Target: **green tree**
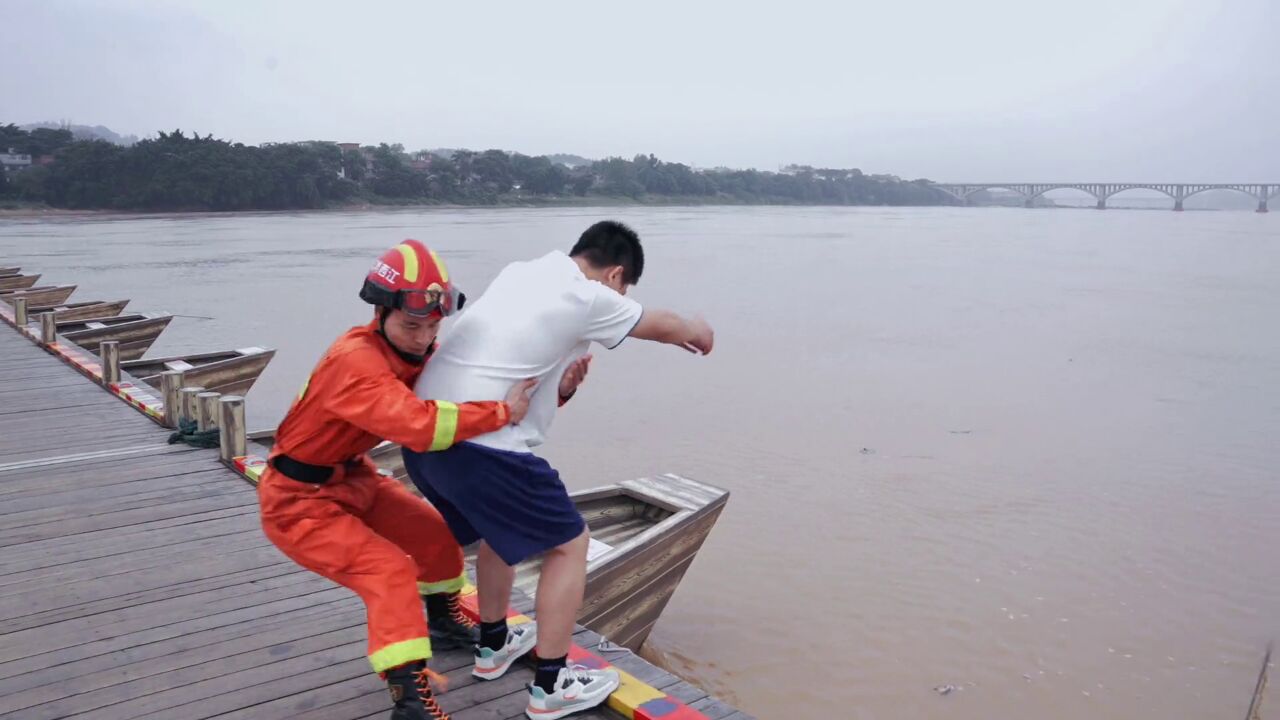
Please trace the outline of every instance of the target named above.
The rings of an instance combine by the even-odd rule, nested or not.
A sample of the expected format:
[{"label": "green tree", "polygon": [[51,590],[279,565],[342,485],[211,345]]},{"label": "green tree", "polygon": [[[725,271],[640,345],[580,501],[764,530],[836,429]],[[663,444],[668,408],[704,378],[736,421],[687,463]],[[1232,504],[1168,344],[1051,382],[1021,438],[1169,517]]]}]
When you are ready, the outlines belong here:
[{"label": "green tree", "polygon": [[475,178],[483,187],[487,195],[508,193],[514,184],[510,158],[507,153],[501,150],[489,149],[473,157],[469,167]]},{"label": "green tree", "polygon": [[73,134],[69,129],[36,128],[29,133],[25,144],[20,151],[28,153],[34,156],[52,155],[58,150],[69,145],[75,141]]},{"label": "green tree", "polygon": [[20,149],[27,147],[28,134],[13,123],[5,125],[0,125],[0,152],[7,152],[11,148],[20,152],[26,152]]},{"label": "green tree", "polygon": [[44,201],[46,197],[45,185],[49,175],[49,168],[42,166],[35,166],[14,174],[11,178],[11,186],[10,194],[20,199],[30,201]]},{"label": "green tree", "polygon": [[371,189],[377,194],[387,198],[406,199],[425,196],[425,177],[419,176],[412,172],[406,163],[402,145],[390,146],[384,143],[375,148],[371,154]]},{"label": "green tree", "polygon": [[53,204],[73,208],[91,208],[110,207],[114,205],[118,184],[117,177],[121,148],[105,141],[89,141],[75,143],[62,149],[56,161],[50,167],[45,185],[47,201]]}]

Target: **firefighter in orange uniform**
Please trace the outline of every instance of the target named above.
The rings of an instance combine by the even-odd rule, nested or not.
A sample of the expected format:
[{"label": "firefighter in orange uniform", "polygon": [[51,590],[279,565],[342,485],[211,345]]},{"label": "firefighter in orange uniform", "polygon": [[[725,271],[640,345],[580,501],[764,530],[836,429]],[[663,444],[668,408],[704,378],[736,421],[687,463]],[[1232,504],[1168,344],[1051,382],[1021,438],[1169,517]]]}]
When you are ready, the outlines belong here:
[{"label": "firefighter in orange uniform", "polygon": [[277,432],[275,444],[258,488],[264,534],[286,555],[304,567],[357,592],[367,607],[369,658],[374,670],[387,681],[395,704],[391,720],[424,720],[447,717],[435,701],[428,680],[435,675],[425,667],[434,643],[438,650],[473,646],[479,636],[474,624],[461,614],[456,601],[465,580],[462,551],[435,508],[406,490],[396,479],[380,475],[366,453],[385,438],[419,452],[434,451],[519,421],[527,410],[530,381],[517,386],[504,401],[455,403],[417,399],[412,388],[433,349],[440,320],[460,309],[466,298],[455,288],[441,259],[416,240],[407,240],[383,254],[365,280],[359,297],[376,307],[373,321],[344,333],[323,356]]}]

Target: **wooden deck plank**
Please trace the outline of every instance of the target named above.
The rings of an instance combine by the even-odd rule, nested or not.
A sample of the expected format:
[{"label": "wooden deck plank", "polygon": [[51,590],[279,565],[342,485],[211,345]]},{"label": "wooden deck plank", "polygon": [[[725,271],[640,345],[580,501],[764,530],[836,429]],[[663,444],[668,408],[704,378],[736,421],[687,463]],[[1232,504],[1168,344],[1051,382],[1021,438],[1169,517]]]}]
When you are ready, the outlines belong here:
[{"label": "wooden deck plank", "polygon": [[256,515],[257,509],[251,505],[160,520],[149,521],[121,528],[93,531],[70,536],[60,536],[5,546],[5,558],[23,558],[26,551],[41,553],[57,553],[90,552],[84,548],[95,546],[112,547],[125,544],[140,536],[186,525],[198,525],[241,515]]},{"label": "wooden deck plank", "polygon": [[205,520],[168,528],[152,529],[142,532],[120,532],[97,541],[63,542],[57,539],[19,545],[6,549],[4,565],[0,565],[0,577],[29,569],[62,567],[72,563],[86,561],[111,562],[108,558],[141,550],[155,550],[176,544],[217,537],[228,537],[247,532],[240,517],[233,516]]},{"label": "wooden deck plank", "polygon": [[231,489],[198,487],[153,495],[131,496],[108,508],[93,508],[99,512],[70,509],[48,508],[6,517],[0,529],[0,546],[61,535],[69,535],[113,528],[126,527],[150,521],[193,515],[204,512],[241,507],[256,507],[256,498]]},{"label": "wooden deck plank", "polygon": [[[257,587],[274,579],[292,579],[297,577],[299,568],[289,560],[206,578],[193,582],[182,582],[106,598],[41,611],[13,619],[6,619],[0,627],[0,634],[10,634],[27,629],[39,628],[57,622],[80,618],[93,618],[96,622],[97,616],[119,610],[140,607],[170,599],[194,597],[204,599],[210,593],[233,589],[242,593],[246,583],[252,583],[251,587]],[[0,653],[13,651],[6,645],[0,647]],[[194,615],[199,611],[187,610]]]},{"label": "wooden deck plank", "polygon": [[65,587],[87,582],[98,585],[115,582],[119,575],[129,575],[123,582],[133,582],[137,573],[157,574],[164,573],[170,568],[186,563],[190,558],[245,551],[270,546],[269,541],[259,532],[243,529],[231,534],[186,542],[174,542],[162,548],[155,548],[144,551],[116,554],[108,564],[92,559],[39,567],[0,575],[0,597],[6,597],[36,583]]},{"label": "wooden deck plank", "polygon": [[204,488],[213,477],[184,477],[190,475],[216,473],[220,476],[225,474],[221,465],[206,458],[203,462],[193,462],[164,466],[158,475],[157,471],[136,473],[139,477],[132,479],[126,475],[113,478],[110,483],[88,485],[76,484],[57,491],[40,492],[30,492],[5,496],[0,515],[7,515],[23,511],[54,507],[68,507],[78,505],[100,508],[107,499],[128,498],[160,491],[169,491],[186,488]]},{"label": "wooden deck plank", "polygon": [[702,713],[707,716],[708,720],[721,720],[736,712],[736,709],[732,707],[720,700],[709,697],[690,704],[690,707]]},{"label": "wooden deck plank", "polygon": [[112,456],[118,463],[127,460],[134,473],[126,475],[104,473],[94,466],[104,458],[93,456],[68,457],[53,464],[43,464],[22,469],[0,468],[0,499],[7,499],[28,494],[45,494],[56,491],[107,487],[115,484],[167,477],[221,467],[217,460],[195,452],[195,448],[180,443],[161,448],[152,448],[144,454]]},{"label": "wooden deck plank", "polygon": [[29,614],[110,599],[144,590],[164,588],[234,571],[280,564],[280,552],[273,547],[258,547],[233,553],[221,553],[216,557],[205,558],[199,563],[188,562],[162,575],[139,573],[105,578],[99,582],[79,583],[66,587],[50,585],[10,595],[0,598],[0,617],[5,618],[0,631],[12,623],[16,623]]},{"label": "wooden deck plank", "polygon": [[672,685],[662,688],[662,691],[688,705],[708,697],[708,693],[704,690],[685,681],[681,681]]},{"label": "wooden deck plank", "polygon": [[348,615],[349,627],[311,634],[307,637],[137,679],[100,689],[67,697],[22,711],[24,720],[56,720],[60,718],[91,718],[101,720],[142,717],[159,711],[170,711],[170,717],[184,717],[187,705],[201,705],[223,695],[235,696],[256,686],[272,683],[310,687],[315,679],[310,675],[342,662],[359,659],[368,667],[363,644],[365,633],[363,618],[358,615]]},{"label": "wooden deck plank", "polygon": [[[289,643],[299,642],[313,636],[344,630],[360,624],[350,611],[353,604],[349,598],[324,612],[298,615],[296,621],[292,616],[269,623],[258,623],[255,632],[243,635],[231,635],[216,641],[163,653],[123,652],[116,654],[112,666],[72,677],[64,677],[60,683],[43,682],[23,690],[4,694],[4,706],[36,713],[38,709],[65,700],[78,706],[99,701],[84,696],[114,698],[114,688],[145,678],[195,667],[207,663],[229,662],[240,656],[267,649],[273,651]],[[68,687],[73,688],[76,694],[67,698]],[[80,671],[78,662],[70,669]]]},{"label": "wooden deck plank", "polygon": [[107,612],[67,619],[14,634],[13,642],[25,641],[33,644],[35,654],[0,663],[0,694],[11,688],[23,687],[23,681],[5,682],[10,678],[38,669],[77,661],[69,670],[72,674],[92,671],[99,662],[114,663],[112,655],[132,648],[152,645],[167,650],[180,649],[206,632],[233,633],[256,622],[272,619],[274,615],[296,609],[300,615],[337,600],[353,598],[351,594],[311,576],[304,582],[273,589],[258,589],[249,584],[233,585],[222,593],[211,591],[144,605],[135,613],[135,605],[122,611]]}]

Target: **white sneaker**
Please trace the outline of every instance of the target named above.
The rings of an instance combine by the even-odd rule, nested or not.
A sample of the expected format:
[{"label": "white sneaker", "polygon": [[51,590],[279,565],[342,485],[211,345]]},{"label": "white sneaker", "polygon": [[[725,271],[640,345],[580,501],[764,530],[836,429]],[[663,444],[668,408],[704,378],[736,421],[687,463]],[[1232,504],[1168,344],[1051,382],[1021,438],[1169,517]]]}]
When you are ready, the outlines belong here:
[{"label": "white sneaker", "polygon": [[559,671],[554,693],[547,693],[535,684],[529,684],[530,696],[525,715],[534,720],[553,720],[600,705],[619,687],[620,677],[617,671],[612,669],[594,670],[578,665],[571,665]]},{"label": "white sneaker", "polygon": [[480,646],[475,646],[473,676],[481,679],[490,680],[500,678],[516,660],[534,649],[537,641],[536,622],[530,622],[510,627],[503,647],[496,651]]}]

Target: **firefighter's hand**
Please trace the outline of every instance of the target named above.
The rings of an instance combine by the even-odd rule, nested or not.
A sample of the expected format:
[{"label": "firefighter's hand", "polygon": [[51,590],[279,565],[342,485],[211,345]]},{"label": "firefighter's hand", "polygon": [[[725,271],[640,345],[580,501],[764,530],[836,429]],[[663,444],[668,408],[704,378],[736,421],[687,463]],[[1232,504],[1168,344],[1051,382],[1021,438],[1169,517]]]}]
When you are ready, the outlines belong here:
[{"label": "firefighter's hand", "polygon": [[509,391],[505,399],[510,414],[509,419],[510,424],[518,424],[525,416],[529,408],[529,394],[537,383],[535,379],[531,378],[519,382]]},{"label": "firefighter's hand", "polygon": [[569,364],[561,378],[559,385],[559,395],[561,399],[566,399],[572,396],[585,379],[593,356],[589,353]]}]

